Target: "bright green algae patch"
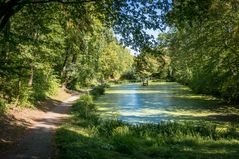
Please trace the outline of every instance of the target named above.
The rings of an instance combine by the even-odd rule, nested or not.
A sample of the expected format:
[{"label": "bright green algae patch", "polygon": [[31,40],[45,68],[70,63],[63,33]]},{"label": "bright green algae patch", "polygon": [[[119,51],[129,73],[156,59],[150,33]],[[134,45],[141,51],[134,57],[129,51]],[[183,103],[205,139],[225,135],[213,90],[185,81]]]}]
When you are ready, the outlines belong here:
[{"label": "bright green algae patch", "polygon": [[174,82],[161,82],[159,83],[152,83],[148,86],[143,86],[139,83],[119,85],[114,86],[106,90],[106,94],[100,97],[96,102],[99,112],[103,118],[115,118],[131,123],[155,123],[159,122],[163,120],[204,120],[220,122],[239,122],[239,107],[225,104],[221,101],[213,97],[209,96],[202,95],[198,95],[194,93],[187,87]]},{"label": "bright green algae patch", "polygon": [[204,122],[200,121],[196,122],[162,122],[155,124],[131,124],[116,120],[102,120],[98,115],[97,110],[90,96],[84,94],[73,107],[71,117],[67,124],[58,129],[55,138],[57,150],[57,158],[62,159],[113,159],[190,159],[239,159],[239,134],[237,130],[238,125],[234,124],[230,125],[223,124],[219,127],[215,124],[211,122]]}]

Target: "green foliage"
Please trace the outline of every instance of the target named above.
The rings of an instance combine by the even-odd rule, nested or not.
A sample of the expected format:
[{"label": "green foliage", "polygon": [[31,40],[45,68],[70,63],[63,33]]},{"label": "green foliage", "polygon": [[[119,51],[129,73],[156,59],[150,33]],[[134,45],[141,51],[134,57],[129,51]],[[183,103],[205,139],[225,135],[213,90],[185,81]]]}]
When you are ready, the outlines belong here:
[{"label": "green foliage", "polygon": [[[103,120],[99,119],[95,111],[88,111],[89,115],[75,113],[75,111],[80,112],[85,112],[84,109],[93,103],[92,98],[88,95],[84,95],[74,106],[72,119],[68,124],[57,130],[55,139],[59,158],[79,158],[79,156],[87,159],[96,158],[109,159],[113,157],[119,159],[123,159],[140,158],[144,159],[155,158],[177,158],[187,159],[191,158],[204,159],[220,158],[224,159],[229,158],[235,159],[238,158],[238,150],[239,138],[238,125],[230,125],[224,126],[209,122],[172,122],[166,121],[155,124],[141,124],[131,125],[119,120]],[[207,155],[205,158],[205,148],[207,151]],[[97,118],[97,122],[93,121]]]},{"label": "green foliage", "polygon": [[[114,1],[110,0],[100,1],[96,3],[94,2],[85,0],[81,1],[75,1],[73,2],[69,0],[61,1],[42,1],[36,2],[32,0],[24,0],[20,3],[17,3],[13,0],[2,0],[0,4],[0,8],[1,12],[0,17],[0,32],[3,30],[7,22],[19,12],[21,12],[28,7],[32,6],[36,8],[41,8],[42,13],[49,11],[53,11],[53,13],[43,14],[38,14],[42,21],[61,17],[61,23],[66,26],[67,24],[66,20],[71,22],[71,24],[78,23],[82,31],[83,30],[92,29],[91,23],[93,18],[97,18],[97,20],[103,22],[103,26],[104,25],[108,27],[113,27],[114,32],[117,34],[121,34],[122,38],[121,39],[123,43],[129,46],[130,45],[135,48],[142,47],[146,45],[151,45],[155,42],[152,37],[145,32],[145,29],[164,29],[166,26],[161,25],[164,21],[164,16],[170,8],[172,2],[168,1],[153,0],[149,1],[133,0],[128,0]],[[32,12],[37,14],[39,11],[33,9]],[[10,9],[12,11],[10,15],[8,14]],[[94,15],[94,17],[90,15]]]},{"label": "green foliage", "polygon": [[230,139],[237,138],[239,134],[237,133],[232,133],[236,131],[234,126],[230,126],[227,130],[228,131],[220,131],[220,128],[217,127],[217,125],[209,122],[184,122],[178,123],[180,122],[160,122],[162,123],[155,124],[151,124],[137,125],[133,127],[131,127],[131,130],[135,136],[141,137],[144,136],[155,136],[159,135],[160,136],[181,138],[186,136],[208,138],[213,140],[226,139]]},{"label": "green foliage", "polygon": [[88,95],[81,95],[80,99],[73,105],[72,110],[76,112],[83,118],[88,118],[92,116],[96,110],[96,107],[94,103],[93,104],[93,100],[92,96]]},{"label": "green foliage", "polygon": [[167,54],[168,54],[168,51],[159,47],[158,48],[152,49],[145,48],[141,53],[141,54],[136,57],[134,61],[135,73],[138,77],[144,78],[148,78],[150,77],[158,79],[167,79],[168,77],[169,67],[170,59]]},{"label": "green foliage", "polygon": [[[104,13],[98,10],[103,3],[90,3],[86,5],[80,4],[59,5],[54,3],[50,5],[46,4],[31,4],[31,1],[27,1],[30,3],[21,8],[14,15],[4,28],[0,29],[0,39],[1,43],[0,48],[0,96],[8,103],[12,103],[20,105],[30,105],[36,101],[44,99],[47,96],[54,94],[57,87],[63,85],[71,89],[78,89],[82,87],[88,87],[92,81],[98,82],[112,78],[118,78],[121,74],[125,72],[130,68],[133,61],[129,51],[121,46],[114,37],[111,29],[105,26],[100,18]],[[0,3],[0,9],[4,5]]]},{"label": "green foliage", "polygon": [[140,54],[140,55],[136,57],[135,62],[136,73],[139,77],[146,78],[151,77],[153,73],[157,73],[159,70],[160,66],[158,61],[156,57],[152,55],[143,53]]},{"label": "green foliage", "polygon": [[34,101],[38,100],[43,99],[48,96],[53,95],[54,95],[56,91],[59,87],[60,83],[59,84],[59,79],[54,75],[48,75],[48,77],[41,72],[40,73],[35,75],[35,83],[33,83],[33,86],[32,91],[33,89],[33,95]]},{"label": "green foliage", "polygon": [[[110,120],[108,121],[104,121],[99,125],[95,125],[87,130],[80,125],[69,125],[58,130],[56,138],[57,147],[59,151],[59,155],[66,158],[72,156],[77,156],[80,148],[84,148],[86,154],[91,154],[85,158],[89,158],[95,156],[105,156],[101,158],[107,158],[115,154],[120,158],[126,157],[127,158],[153,158],[157,157],[166,158],[193,158],[196,152],[198,159],[206,158],[203,154],[205,147],[210,154],[207,158],[209,159],[221,156],[221,158],[235,158],[239,156],[235,153],[231,154],[226,152],[232,151],[232,149],[236,151],[238,147],[238,133],[231,126],[226,130],[221,131],[217,129],[215,124],[207,123],[186,123],[164,122],[157,124],[150,124],[132,125],[126,124],[120,121]],[[222,145],[225,151],[218,154]],[[80,115],[77,120],[81,120]],[[190,149],[190,153],[186,150]],[[87,133],[88,130],[91,133]],[[92,133],[93,130],[96,133]]]},{"label": "green foliage", "polygon": [[98,126],[97,130],[99,134],[105,136],[105,137],[109,137],[113,135],[114,130],[118,128],[119,127],[124,126],[124,123],[122,121],[116,120],[105,120],[107,121],[102,121],[100,125]]},{"label": "green foliage", "polygon": [[90,91],[90,93],[93,97],[95,99],[100,96],[104,94],[105,93],[105,89],[106,85],[99,85],[95,87]]},{"label": "green foliage", "polygon": [[135,150],[138,146],[136,143],[136,141],[133,136],[125,136],[117,135],[113,137],[112,138],[112,144],[114,147],[115,151],[119,152],[119,153],[132,155],[133,154]]},{"label": "green foliage", "polygon": [[122,75],[121,74],[120,80],[136,80],[137,78],[136,74],[134,73],[136,72],[130,71],[128,72],[127,72]]},{"label": "green foliage", "polygon": [[[84,144],[88,144],[88,141],[83,135],[82,138],[79,138],[79,135],[75,133],[64,128],[61,128],[56,134],[56,142],[57,140],[59,144],[58,147],[61,152],[58,157],[63,159],[64,158],[78,159],[79,158],[92,159],[96,157],[92,154],[86,151],[85,149],[90,148],[91,144],[83,146]],[[68,143],[68,141],[71,141],[71,144]]]},{"label": "green foliage", "polygon": [[120,75],[126,72],[131,69],[131,65],[133,64],[133,57],[129,52],[129,51],[118,44],[114,41],[108,44],[108,45],[103,51],[99,58],[99,67],[102,80],[106,80],[111,78],[113,79],[117,79],[121,76]]},{"label": "green foliage", "polygon": [[185,1],[185,3],[178,1],[180,2],[175,3],[172,9],[168,14],[169,23],[172,27],[172,28],[163,40],[165,41],[164,46],[170,50],[171,64],[171,74],[174,79],[182,83],[187,84],[194,90],[201,93],[210,94],[223,98],[229,102],[238,102],[239,92],[238,82],[239,77],[238,62],[239,61],[238,54],[239,48],[237,43],[238,39],[238,19],[237,21],[238,13],[238,2],[233,0],[225,1],[217,1],[219,0],[205,2],[190,0]]},{"label": "green foliage", "polygon": [[4,100],[0,99],[0,114],[4,112],[6,108],[6,104]]},{"label": "green foliage", "polygon": [[[130,54],[128,50],[122,47],[116,40],[113,36],[111,31],[101,26],[99,22],[95,22],[96,31],[92,34],[84,33],[80,33],[84,37],[75,37],[75,32],[73,36],[74,38],[73,44],[66,44],[74,48],[67,50],[67,53],[65,57],[64,67],[62,70],[62,78],[68,88],[72,89],[76,89],[79,85],[83,87],[89,86],[89,84],[96,80],[100,82],[104,82],[112,78],[119,78],[120,75],[124,73],[130,69],[133,62],[133,58]],[[102,32],[106,33],[102,35]],[[81,45],[77,44],[81,42]]]}]

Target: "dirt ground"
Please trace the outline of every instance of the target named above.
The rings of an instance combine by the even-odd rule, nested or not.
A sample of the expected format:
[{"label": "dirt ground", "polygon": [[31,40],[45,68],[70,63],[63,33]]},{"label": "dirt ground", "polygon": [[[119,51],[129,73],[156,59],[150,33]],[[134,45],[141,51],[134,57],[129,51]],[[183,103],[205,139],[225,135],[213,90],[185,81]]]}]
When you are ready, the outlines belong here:
[{"label": "dirt ground", "polygon": [[73,92],[68,92],[62,89],[61,89],[56,96],[51,97],[41,102],[39,102],[37,108],[30,108],[16,107],[8,109],[6,115],[0,115],[0,158],[7,158],[11,159],[18,158],[25,158],[23,159],[32,158],[52,158],[52,137],[54,133],[55,128],[67,117],[67,111],[72,102],[79,97],[79,93]]}]

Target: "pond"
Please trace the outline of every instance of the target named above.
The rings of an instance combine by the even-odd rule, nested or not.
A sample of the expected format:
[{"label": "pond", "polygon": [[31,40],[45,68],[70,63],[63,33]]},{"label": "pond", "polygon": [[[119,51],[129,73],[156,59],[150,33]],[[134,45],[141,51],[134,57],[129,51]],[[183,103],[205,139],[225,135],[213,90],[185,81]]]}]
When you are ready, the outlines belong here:
[{"label": "pond", "polygon": [[152,83],[148,86],[143,86],[139,83],[135,83],[119,85],[113,86],[106,90],[106,94],[100,97],[96,102],[98,109],[100,115],[104,118],[116,118],[125,121],[129,123],[155,123],[164,120],[208,120],[218,122],[239,122],[239,107],[225,104],[221,101],[215,98],[208,96],[202,95],[198,95],[194,93],[187,87],[179,84],[175,82],[161,82],[159,83]]}]

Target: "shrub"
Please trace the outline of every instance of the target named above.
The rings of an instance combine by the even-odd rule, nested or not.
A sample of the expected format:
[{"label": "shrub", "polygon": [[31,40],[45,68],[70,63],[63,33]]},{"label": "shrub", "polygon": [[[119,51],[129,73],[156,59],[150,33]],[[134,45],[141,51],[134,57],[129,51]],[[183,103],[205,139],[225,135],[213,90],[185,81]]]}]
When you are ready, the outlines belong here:
[{"label": "shrub", "polygon": [[94,87],[90,92],[90,93],[93,97],[95,99],[101,95],[104,95],[105,91],[105,89],[106,85],[101,85]]},{"label": "shrub", "polygon": [[122,135],[117,135],[112,138],[112,145],[113,145],[115,150],[118,152],[128,154],[133,154],[133,153],[137,148],[137,143],[134,137],[130,135],[126,135],[120,136]]},{"label": "shrub", "polygon": [[85,118],[85,119],[90,117],[96,110],[96,107],[94,103],[93,104],[93,99],[91,95],[85,94],[86,95],[81,95],[80,99],[78,100],[77,101],[73,106],[73,108],[72,106],[73,111],[78,112],[81,116],[81,117]]},{"label": "shrub", "polygon": [[6,108],[6,104],[4,100],[2,99],[0,99],[0,113],[3,113],[4,112]]},{"label": "shrub", "polygon": [[119,120],[105,120],[107,121],[102,121],[98,127],[97,127],[99,135],[105,136],[108,137],[112,136],[114,130],[119,127],[125,126],[125,123]]},{"label": "shrub", "polygon": [[129,127],[127,126],[120,126],[114,129],[113,130],[112,135],[115,136],[122,135],[120,136],[125,136],[130,134]]},{"label": "shrub", "polygon": [[45,72],[37,72],[34,79],[33,87],[32,91],[33,95],[33,99],[34,101],[38,100],[42,100],[43,99],[47,96],[50,95],[54,95],[59,87],[59,79],[58,81],[57,76],[52,74],[47,76],[43,73]]}]

